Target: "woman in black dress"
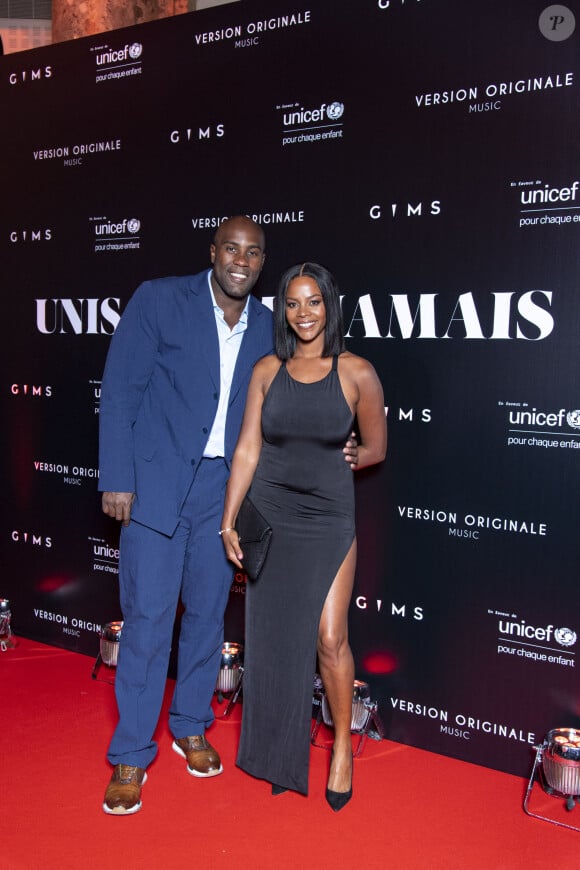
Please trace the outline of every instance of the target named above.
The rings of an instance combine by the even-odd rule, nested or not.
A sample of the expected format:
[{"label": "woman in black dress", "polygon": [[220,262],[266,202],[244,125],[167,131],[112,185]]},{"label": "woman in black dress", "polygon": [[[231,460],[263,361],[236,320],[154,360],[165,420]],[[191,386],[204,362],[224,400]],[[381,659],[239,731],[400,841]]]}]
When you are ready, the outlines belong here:
[{"label": "woman in black dress", "polygon": [[241,569],[244,551],[233,525],[246,492],[273,529],[272,543],[258,581],[248,583],[246,595],[246,643],[242,732],[237,764],[250,774],[271,781],[274,795],[290,789],[307,794],[313,685],[316,657],[333,719],[335,735],[326,798],[333,810],[340,810],[352,796],[352,749],[350,732],[354,667],[348,640],[347,618],[356,566],[353,467],[344,462],[343,450],[356,416],[360,439],[356,469],[383,461],[387,442],[383,391],[371,363],[345,350],[338,288],[332,275],[321,265],[306,263],[290,268],[282,278],[275,302],[276,353],[257,362],[248,391],[245,415],[233,460],[220,533],[229,559]]}]

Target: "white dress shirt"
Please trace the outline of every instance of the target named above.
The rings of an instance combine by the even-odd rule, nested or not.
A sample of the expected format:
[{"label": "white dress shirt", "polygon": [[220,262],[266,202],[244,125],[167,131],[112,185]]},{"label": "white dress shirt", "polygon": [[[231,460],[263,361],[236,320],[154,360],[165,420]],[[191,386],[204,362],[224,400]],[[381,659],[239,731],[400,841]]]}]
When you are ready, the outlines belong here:
[{"label": "white dress shirt", "polygon": [[225,319],[224,312],[216,303],[211,282],[212,271],[208,275],[209,288],[212,298],[219,343],[220,359],[220,389],[218,406],[210,434],[203,455],[207,458],[223,457],[225,453],[225,432],[226,418],[233,375],[244,332],[247,328],[249,301],[248,297],[243,311],[237,324],[231,330]]}]

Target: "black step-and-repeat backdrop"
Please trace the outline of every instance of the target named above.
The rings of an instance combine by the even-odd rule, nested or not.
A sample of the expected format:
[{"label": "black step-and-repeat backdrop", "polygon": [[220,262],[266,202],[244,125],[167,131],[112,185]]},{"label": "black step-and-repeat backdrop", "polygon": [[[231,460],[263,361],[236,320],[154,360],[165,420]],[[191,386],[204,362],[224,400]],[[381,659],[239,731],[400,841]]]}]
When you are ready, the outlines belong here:
[{"label": "black step-and-repeat backdrop", "polygon": [[[240,211],[254,216],[267,232],[268,258],[258,291],[268,302],[282,269],[305,258],[328,264],[340,281],[349,349],[372,360],[384,384],[390,436],[387,462],[357,476],[360,557],[350,623],[359,679],[368,681],[389,738],[518,774],[529,773],[532,747],[554,726],[580,725],[579,681],[577,675],[580,423],[580,179],[578,155],[580,107],[580,7],[525,0],[477,0],[466,9],[463,0],[286,0],[248,1],[0,59],[2,202],[0,221],[2,308],[3,501],[1,595],[11,599],[15,633],[96,656],[100,625],[119,616],[117,585],[118,528],[101,514],[97,488],[97,431],[101,374],[109,340],[131,293],[143,278],[195,272],[207,265],[211,236],[223,217]],[[242,640],[244,577],[234,575],[227,627],[228,640]]]}]

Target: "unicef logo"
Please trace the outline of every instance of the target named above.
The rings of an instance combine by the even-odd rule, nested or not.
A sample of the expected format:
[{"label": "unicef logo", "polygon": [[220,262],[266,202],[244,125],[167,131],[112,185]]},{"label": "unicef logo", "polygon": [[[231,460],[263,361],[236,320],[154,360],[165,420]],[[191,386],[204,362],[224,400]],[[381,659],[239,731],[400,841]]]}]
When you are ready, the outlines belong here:
[{"label": "unicef logo", "polygon": [[566,647],[570,647],[575,644],[577,638],[577,634],[572,630],[566,627],[561,627],[563,628],[556,629],[554,635],[556,641],[562,646]]},{"label": "unicef logo", "polygon": [[127,228],[130,233],[137,233],[140,229],[141,224],[138,219],[133,218],[127,221]]},{"label": "unicef logo", "polygon": [[143,49],[142,44],[135,42],[129,46],[129,55],[132,59],[136,59],[140,57],[142,53]]},{"label": "unicef logo", "polygon": [[338,120],[342,115],[344,111],[344,104],[340,102],[335,101],[329,105],[326,111],[327,117],[331,120]]},{"label": "unicef logo", "polygon": [[576,409],[567,413],[566,419],[569,426],[576,429],[580,429],[580,410]]}]

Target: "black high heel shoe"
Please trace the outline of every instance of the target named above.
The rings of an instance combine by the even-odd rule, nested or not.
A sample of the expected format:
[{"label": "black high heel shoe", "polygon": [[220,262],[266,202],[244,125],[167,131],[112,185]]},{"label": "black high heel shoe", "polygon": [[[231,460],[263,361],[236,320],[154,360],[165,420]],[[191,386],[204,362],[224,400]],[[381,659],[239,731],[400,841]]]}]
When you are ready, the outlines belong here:
[{"label": "black high heel shoe", "polygon": [[349,802],[352,797],[353,790],[352,787],[353,761],[351,761],[351,788],[346,792],[338,792],[331,790],[327,787],[325,794],[326,800],[333,811],[338,812]]},{"label": "black high heel shoe", "polygon": [[273,796],[277,796],[289,790],[288,789],[275,784],[276,783],[272,783],[272,788],[271,792]]},{"label": "black high heel shoe", "polygon": [[326,799],[332,810],[336,812],[340,811],[350,800],[352,796],[352,784],[351,787],[347,792],[336,792],[327,788],[325,793]]}]

